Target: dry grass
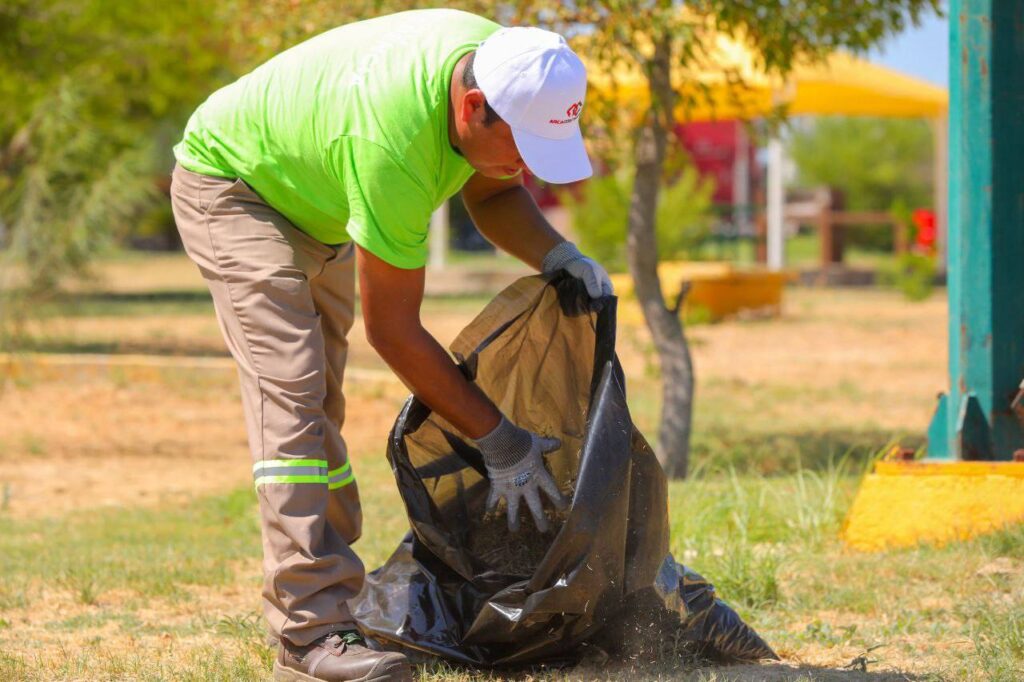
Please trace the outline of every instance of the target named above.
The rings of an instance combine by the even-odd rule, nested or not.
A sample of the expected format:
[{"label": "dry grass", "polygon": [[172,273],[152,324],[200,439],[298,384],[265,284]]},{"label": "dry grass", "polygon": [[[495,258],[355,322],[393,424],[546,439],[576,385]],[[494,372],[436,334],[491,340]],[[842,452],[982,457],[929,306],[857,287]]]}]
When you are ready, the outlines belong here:
[{"label": "dry grass", "polygon": [[[0,680],[267,680],[268,660],[258,616],[259,544],[249,485],[249,458],[234,372],[228,369],[104,367],[56,372],[29,366],[8,374],[0,390],[0,554]],[[1024,545],[1020,531],[941,550],[920,549],[877,556],[847,554],[834,537],[857,480],[841,471],[820,468],[798,474],[713,476],[671,485],[672,552],[707,575],[785,658],[780,665],[724,668],[684,666],[677,661],[590,663],[569,671],[529,670],[506,676],[436,664],[421,670],[422,679],[577,679],[812,680],[1017,679],[1024,652]],[[945,310],[940,298],[913,305],[886,291],[791,290],[781,319],[736,321],[691,329],[698,379],[695,457],[705,467],[733,465],[742,472],[791,472],[796,457],[812,468],[855,445],[870,451],[894,435],[922,433],[945,374]],[[193,293],[175,299],[93,298],[73,309],[59,309],[35,331],[46,348],[220,354],[223,348],[207,302]],[[371,567],[383,560],[405,530],[405,518],[383,455],[384,439],[406,391],[396,382],[361,378],[347,384],[349,418],[345,430],[364,502],[367,529],[358,549]],[[619,349],[629,377],[632,409],[642,430],[653,436],[657,415],[657,383],[649,341],[643,329],[622,328]],[[158,268],[121,265],[110,292],[196,291],[191,266],[172,256]],[[424,319],[444,343],[452,338],[485,302],[478,298],[428,301]],[[358,326],[353,333],[353,367],[379,367]]]},{"label": "dry grass", "polygon": [[[776,425],[781,421],[793,429],[813,427],[838,428],[924,429],[934,407],[934,394],[943,388],[946,363],[946,314],[944,298],[937,296],[922,303],[909,303],[892,292],[861,289],[840,290],[788,289],[781,318],[729,322],[694,327],[689,331],[700,393],[724,391],[736,405],[736,415],[744,419],[746,426]],[[626,364],[638,369],[656,362],[645,329],[626,328],[619,332],[626,344],[619,350]]]},{"label": "dry grass", "polygon": [[[0,486],[6,491],[4,513],[18,517],[49,515],[85,508],[159,503],[230,490],[251,480],[251,464],[234,369],[162,371],[146,380],[135,379],[123,368],[115,366],[103,371],[67,377],[59,381],[36,380],[31,370],[0,388]],[[343,430],[354,459],[380,454],[382,441],[407,392],[396,380],[350,379],[347,394],[350,421]]]}]

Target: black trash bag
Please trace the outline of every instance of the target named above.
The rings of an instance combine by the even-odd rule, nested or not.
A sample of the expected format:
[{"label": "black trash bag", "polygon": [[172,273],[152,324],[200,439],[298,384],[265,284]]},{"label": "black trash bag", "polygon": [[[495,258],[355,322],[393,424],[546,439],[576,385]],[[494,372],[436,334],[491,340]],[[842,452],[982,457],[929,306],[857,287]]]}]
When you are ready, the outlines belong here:
[{"label": "black trash bag", "polygon": [[368,575],[364,589],[351,605],[362,634],[380,647],[427,653],[471,664],[491,666],[577,660],[589,643],[606,649],[638,638],[668,638],[692,643],[696,651],[719,660],[748,661],[776,657],[770,647],[718,598],[709,582],[673,561],[668,551],[669,538],[666,479],[650,447],[632,423],[626,404],[623,373],[615,355],[615,298],[590,301],[578,280],[564,275],[549,282],[540,276],[521,279],[499,294],[454,341],[451,348],[461,367],[514,423],[537,433],[561,439],[562,448],[546,456],[547,465],[572,506],[562,513],[547,507],[552,529],[547,535],[538,532],[524,505],[520,529],[515,535],[507,531],[504,504],[497,513],[485,514],[488,482],[481,454],[450,425],[413,397],[405,404],[389,437],[388,454],[412,529],[385,564]]}]

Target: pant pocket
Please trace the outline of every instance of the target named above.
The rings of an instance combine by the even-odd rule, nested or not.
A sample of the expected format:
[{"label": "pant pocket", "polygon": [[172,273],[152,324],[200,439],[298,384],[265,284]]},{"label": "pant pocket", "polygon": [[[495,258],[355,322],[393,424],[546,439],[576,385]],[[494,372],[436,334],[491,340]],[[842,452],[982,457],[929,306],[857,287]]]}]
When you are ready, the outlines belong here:
[{"label": "pant pocket", "polygon": [[199,210],[203,212],[208,212],[213,204],[224,195],[234,191],[241,187],[247,187],[241,178],[222,178],[208,175],[196,174],[198,176],[197,203]]}]

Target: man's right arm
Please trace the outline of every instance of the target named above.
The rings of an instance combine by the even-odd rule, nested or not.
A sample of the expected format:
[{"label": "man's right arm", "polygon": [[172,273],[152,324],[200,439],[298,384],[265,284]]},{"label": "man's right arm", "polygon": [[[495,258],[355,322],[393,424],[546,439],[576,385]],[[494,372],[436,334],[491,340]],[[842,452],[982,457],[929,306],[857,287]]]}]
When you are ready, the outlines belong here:
[{"label": "man's right arm", "polygon": [[370,344],[416,396],[466,436],[477,439],[492,432],[501,421],[501,413],[475,384],[467,380],[457,367],[451,357],[422,325],[420,315],[424,286],[424,268],[404,269],[393,266],[357,245],[357,263],[360,285],[360,295],[366,334]]}]

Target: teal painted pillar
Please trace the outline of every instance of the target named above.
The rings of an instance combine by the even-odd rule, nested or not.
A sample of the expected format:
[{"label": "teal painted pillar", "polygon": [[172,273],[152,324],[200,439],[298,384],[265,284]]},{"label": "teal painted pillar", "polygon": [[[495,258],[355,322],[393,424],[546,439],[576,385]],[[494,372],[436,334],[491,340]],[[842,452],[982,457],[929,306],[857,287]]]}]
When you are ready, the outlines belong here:
[{"label": "teal painted pillar", "polygon": [[1024,428],[1012,405],[1024,378],[1024,0],[952,0],[950,4],[949,226],[948,271],[949,321],[949,392],[941,397],[928,434],[930,459],[1010,460],[1015,450],[1024,448]]}]

